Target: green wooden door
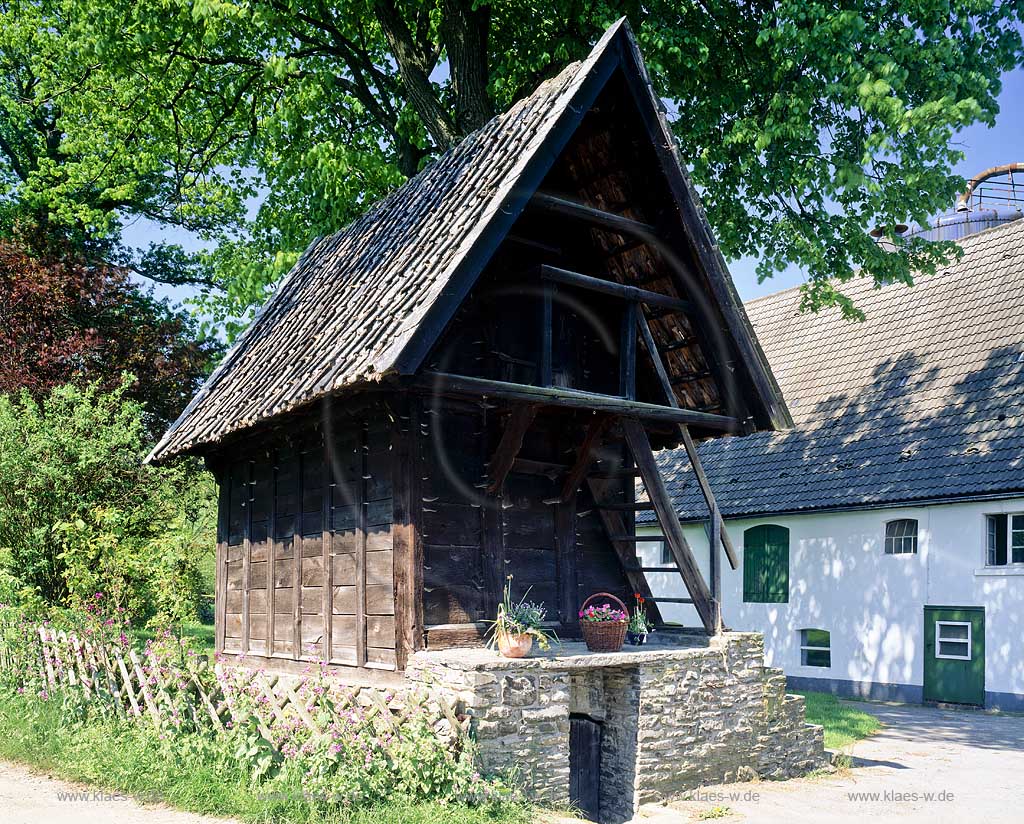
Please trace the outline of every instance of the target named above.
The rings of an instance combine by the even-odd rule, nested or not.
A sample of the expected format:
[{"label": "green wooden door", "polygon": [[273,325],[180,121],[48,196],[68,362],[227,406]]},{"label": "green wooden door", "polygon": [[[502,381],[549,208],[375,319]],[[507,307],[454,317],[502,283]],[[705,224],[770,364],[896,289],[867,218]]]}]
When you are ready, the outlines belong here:
[{"label": "green wooden door", "polygon": [[984,611],[983,607],[949,607],[925,606],[924,611],[924,700],[929,701],[983,705],[985,700]]}]

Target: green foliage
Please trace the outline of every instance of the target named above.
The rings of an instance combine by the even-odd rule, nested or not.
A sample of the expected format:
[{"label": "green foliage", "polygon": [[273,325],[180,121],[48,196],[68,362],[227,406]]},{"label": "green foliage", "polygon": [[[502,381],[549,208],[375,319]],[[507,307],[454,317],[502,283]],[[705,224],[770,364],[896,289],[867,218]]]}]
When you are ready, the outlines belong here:
[{"label": "green foliage", "polygon": [[39,223],[120,256],[121,221],[138,214],[198,231],[208,250],[192,256],[166,245],[132,257],[138,269],[160,279],[204,286],[200,306],[236,333],[312,238],[338,229],[466,133],[584,53],[610,22],[627,14],[648,60],[654,86],[672,110],[673,126],[726,256],[759,255],[761,278],[795,263],[810,273],[804,306],[838,305],[851,317],[859,312],[840,291],[858,267],[878,281],[910,281],[914,271],[931,272],[953,248],[914,240],[887,252],[866,236],[867,228],[917,221],[949,208],[963,182],[950,171],[962,155],[950,138],[969,123],[994,123],[1001,73],[1021,64],[1023,4],[990,0],[826,3],[821,0],[742,5],[728,0],[571,3],[414,3],[403,0],[337,0],[312,6],[292,0],[15,0],[0,11],[0,204],[8,226],[19,220]]},{"label": "green foliage", "polygon": [[849,703],[842,702],[835,696],[827,693],[811,692],[801,692],[806,702],[806,720],[810,723],[822,725],[824,729],[826,748],[836,750],[844,748],[878,731],[882,725],[876,717],[853,706]]},{"label": "green foliage", "polygon": [[[455,820],[518,819],[521,810],[510,789],[498,780],[483,778],[475,768],[475,746],[428,698],[385,693],[368,706],[321,669],[292,684],[293,703],[271,707],[262,675],[248,669],[214,669],[207,657],[165,631],[145,644],[140,677],[160,700],[156,724],[148,713],[127,717],[128,702],[104,687],[107,678],[93,672],[91,692],[59,679],[59,674],[75,656],[84,667],[74,640],[60,651],[51,639],[46,660],[58,677],[57,688],[45,682],[37,626],[22,610],[0,607],[0,643],[5,647],[0,679],[0,755],[48,765],[50,754],[66,775],[84,754],[91,769],[106,752],[81,752],[76,742],[95,742],[94,734],[102,730],[135,751],[140,766],[158,758],[182,769],[156,770],[148,787],[117,771],[83,777],[127,791],[148,790],[147,796],[175,801],[195,791],[189,776],[196,772],[212,783],[201,799],[201,811],[243,815],[273,811],[276,820],[359,821],[358,810],[442,805],[452,810]],[[97,609],[83,616],[66,616],[69,638],[88,639],[99,659],[133,643],[126,633],[112,639],[101,636],[107,623]],[[55,734],[58,740],[36,749],[37,736]],[[238,794],[242,789],[251,797],[252,807],[239,805]],[[214,724],[209,714],[215,701],[223,724]],[[315,716],[316,730],[305,720]],[[388,707],[397,701],[396,714]]]},{"label": "green foliage", "polygon": [[132,381],[127,377],[116,390],[105,394],[96,386],[60,386],[39,402],[24,391],[20,396],[0,396],[0,584],[21,601],[37,600],[60,606],[89,604],[101,592],[109,609],[123,608],[133,618],[158,614],[173,622],[195,617],[201,584],[200,563],[212,550],[215,509],[212,479],[196,465],[187,461],[166,469],[141,464],[146,451],[141,405],[125,398]]},{"label": "green foliage", "polygon": [[522,824],[531,819],[526,810],[512,803],[492,804],[474,807],[433,801],[413,801],[389,793],[371,806],[348,809],[322,806],[305,796],[300,774],[288,771],[258,789],[253,787],[248,766],[236,759],[229,746],[195,733],[167,736],[141,724],[77,714],[73,722],[61,695],[47,701],[33,695],[0,691],[0,758],[27,763],[63,777],[112,791],[123,792],[145,802],[161,801],[196,813],[235,817],[248,822],[288,824],[470,824]]}]

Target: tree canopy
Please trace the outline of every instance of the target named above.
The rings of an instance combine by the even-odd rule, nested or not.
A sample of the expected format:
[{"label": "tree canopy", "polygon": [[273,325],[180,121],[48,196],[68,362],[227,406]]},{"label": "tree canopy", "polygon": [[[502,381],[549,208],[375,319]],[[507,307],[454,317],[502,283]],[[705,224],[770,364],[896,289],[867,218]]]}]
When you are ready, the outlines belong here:
[{"label": "tree canopy", "polygon": [[[759,255],[761,277],[795,263],[812,278],[804,294],[809,307],[837,304],[855,314],[836,285],[860,268],[880,281],[911,279],[914,270],[928,272],[952,250],[916,240],[887,253],[866,235],[867,228],[923,220],[950,207],[963,182],[950,172],[961,153],[950,141],[956,130],[975,122],[995,122],[1000,74],[1021,63],[1024,3],[992,0],[853,0],[839,5],[815,0],[746,3],[724,0],[577,3],[362,0],[0,0],[0,200],[6,222],[43,221],[74,237],[100,244],[157,280],[198,283],[205,291],[203,307],[220,319],[247,318],[312,237],[336,230],[459,139],[586,51],[610,22],[625,14],[634,28],[659,92],[669,105],[676,134],[726,256]],[[192,256],[170,245],[135,253],[119,245],[122,221],[138,215],[197,231],[210,245]]]},{"label": "tree canopy", "polygon": [[122,270],[103,264],[90,264],[69,256],[38,250],[14,241],[0,239],[0,395],[25,389],[40,399],[55,387],[68,383],[97,383],[106,390],[118,389],[125,371],[137,377],[125,395],[146,405],[144,419],[149,435],[158,436],[188,403],[222,349],[216,340],[197,338],[194,320],[189,315],[153,298]]}]

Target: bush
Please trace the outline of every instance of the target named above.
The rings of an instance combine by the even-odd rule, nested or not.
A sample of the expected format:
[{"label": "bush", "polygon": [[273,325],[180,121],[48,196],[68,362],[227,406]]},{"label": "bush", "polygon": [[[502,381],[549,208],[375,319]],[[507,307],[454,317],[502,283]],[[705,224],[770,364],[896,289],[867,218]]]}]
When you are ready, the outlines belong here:
[{"label": "bush", "polygon": [[85,604],[98,592],[135,618],[160,615],[171,621],[195,617],[202,585],[201,561],[214,547],[215,501],[213,480],[194,462],[183,462],[169,469],[143,465],[146,445],[142,406],[126,396],[133,382],[127,376],[116,390],[104,393],[96,386],[61,385],[40,403],[26,392],[16,396],[0,396],[0,596],[6,600],[66,607]]}]

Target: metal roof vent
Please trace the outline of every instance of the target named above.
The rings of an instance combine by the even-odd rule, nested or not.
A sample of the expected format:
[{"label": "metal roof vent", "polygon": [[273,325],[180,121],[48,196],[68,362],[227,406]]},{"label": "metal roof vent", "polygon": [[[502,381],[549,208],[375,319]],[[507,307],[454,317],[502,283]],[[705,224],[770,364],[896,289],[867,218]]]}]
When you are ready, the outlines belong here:
[{"label": "metal roof vent", "polygon": [[[958,240],[980,232],[1024,217],[1024,163],[1010,163],[989,168],[970,180],[966,189],[957,200],[954,210],[933,220],[930,226],[916,227],[908,233],[908,237],[922,237],[929,240]],[[1019,181],[1014,177],[1015,173],[1020,177]]]}]

